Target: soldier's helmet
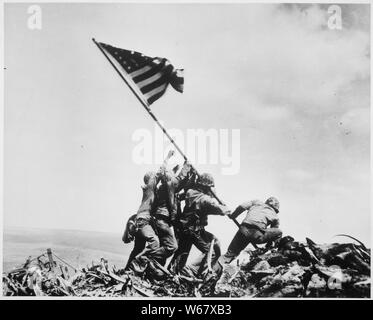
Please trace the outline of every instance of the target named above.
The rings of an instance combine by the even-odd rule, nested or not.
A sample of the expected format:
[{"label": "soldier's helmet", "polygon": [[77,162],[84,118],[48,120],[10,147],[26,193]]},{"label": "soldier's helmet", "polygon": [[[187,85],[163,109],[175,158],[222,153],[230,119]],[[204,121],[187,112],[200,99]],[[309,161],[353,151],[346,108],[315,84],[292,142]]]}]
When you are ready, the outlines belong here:
[{"label": "soldier's helmet", "polygon": [[143,179],[145,184],[148,184],[150,179],[156,175],[157,174],[153,171],[150,171],[145,174]]},{"label": "soldier's helmet", "polygon": [[265,202],[266,204],[270,206],[278,213],[279,211],[279,205],[280,207],[279,200],[277,198],[273,197],[269,197]]},{"label": "soldier's helmet", "polygon": [[209,187],[214,187],[214,179],[212,175],[208,173],[202,173],[199,177],[197,181],[198,184],[202,186]]}]

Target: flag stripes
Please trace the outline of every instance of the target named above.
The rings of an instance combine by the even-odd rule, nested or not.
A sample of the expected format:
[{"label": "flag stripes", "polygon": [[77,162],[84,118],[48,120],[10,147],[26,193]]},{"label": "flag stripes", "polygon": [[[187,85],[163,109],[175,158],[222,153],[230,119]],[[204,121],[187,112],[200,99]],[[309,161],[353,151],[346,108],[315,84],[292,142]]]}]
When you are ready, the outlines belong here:
[{"label": "flag stripes", "polygon": [[183,92],[183,87],[184,81],[182,69],[175,69],[171,63],[167,59],[156,57],[154,58],[146,56],[138,52],[117,48],[100,42],[100,46],[112,57],[118,62],[125,72],[132,80],[136,85],[149,105],[150,105],[164,94],[169,84],[176,90],[179,92]]}]

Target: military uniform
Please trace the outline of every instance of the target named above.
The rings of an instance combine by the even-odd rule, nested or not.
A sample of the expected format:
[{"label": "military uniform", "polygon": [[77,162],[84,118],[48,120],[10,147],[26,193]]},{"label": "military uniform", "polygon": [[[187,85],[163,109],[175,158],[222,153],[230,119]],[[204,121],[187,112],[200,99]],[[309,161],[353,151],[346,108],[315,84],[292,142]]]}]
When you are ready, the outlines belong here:
[{"label": "military uniform", "polygon": [[227,253],[220,257],[219,262],[222,264],[229,263],[240,254],[240,253],[249,243],[258,244],[271,242],[281,238],[282,232],[279,228],[278,207],[270,205],[268,201],[274,198],[271,198],[264,202],[257,200],[246,202],[237,207],[235,211],[231,214],[231,218],[237,218],[242,212],[247,211],[247,214],[242,223],[239,229],[228,247]]},{"label": "military uniform", "polygon": [[176,194],[183,186],[186,178],[191,167],[188,163],[185,163],[179,174],[176,176],[171,172],[164,170],[161,176],[161,180],[162,182],[156,193],[156,199],[154,205],[154,214],[155,222],[154,222],[160,243],[160,247],[155,251],[154,255],[160,263],[164,264],[167,258],[171,256],[176,251],[178,247],[173,226],[176,218],[177,210]]},{"label": "military uniform", "polygon": [[160,245],[159,243],[159,239],[153,227],[151,213],[155,198],[156,187],[159,181],[159,174],[149,174],[145,182],[145,176],[144,179],[145,185],[142,186],[143,194],[141,204],[136,215],[136,221],[137,231],[135,237],[135,245],[130,255],[126,268],[138,268],[139,261],[135,259],[138,256],[153,258],[155,257]]},{"label": "military uniform", "polygon": [[[196,187],[187,191],[185,197],[185,206],[179,222],[180,226],[179,247],[174,256],[171,264],[175,266],[176,272],[180,272],[186,264],[192,245],[195,245],[205,256],[209,252],[211,240],[216,237],[205,230],[205,227],[208,223],[208,215],[224,215],[230,213],[226,206],[219,204],[217,200]],[[214,263],[217,258],[217,251],[213,249],[212,260]]]},{"label": "military uniform", "polygon": [[[185,264],[183,268],[180,271],[182,275],[188,276],[199,277],[204,276],[207,269],[207,255],[204,253],[202,253],[187,265]],[[200,235],[205,242],[209,244],[209,250],[212,250],[211,261],[211,267],[213,267],[216,263],[221,254],[221,247],[220,242],[217,237],[213,234],[205,230],[203,230]],[[189,248],[188,246],[185,251],[189,253],[191,249],[191,244]],[[214,240],[213,245],[212,244]],[[212,249],[211,246],[212,245]]]}]

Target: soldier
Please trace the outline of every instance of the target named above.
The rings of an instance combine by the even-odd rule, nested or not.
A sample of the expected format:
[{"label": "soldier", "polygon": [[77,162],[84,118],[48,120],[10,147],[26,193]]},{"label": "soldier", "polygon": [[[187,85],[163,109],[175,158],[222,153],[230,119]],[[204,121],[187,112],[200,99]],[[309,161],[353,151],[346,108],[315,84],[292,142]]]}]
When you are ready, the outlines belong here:
[{"label": "soldier", "polygon": [[131,252],[126,265],[125,270],[129,270],[132,261],[145,247],[146,242],[144,239],[140,239],[140,237],[136,237],[137,230],[136,221],[136,215],[138,214],[134,214],[128,219],[122,238],[122,240],[126,245],[134,240],[134,247],[132,251]]},{"label": "soldier", "polygon": [[[172,255],[177,249],[177,243],[171,223],[175,218],[175,203],[174,199],[176,190],[181,187],[184,179],[190,169],[190,165],[186,163],[178,176],[176,177],[167,170],[168,160],[175,154],[171,149],[158,172],[148,172],[144,177],[143,196],[142,201],[135,218],[136,223],[135,244],[127,263],[126,269],[132,269],[138,273],[142,273],[148,265],[149,259],[153,259],[163,264],[168,257]],[[130,242],[127,229],[132,229],[128,226],[132,224],[131,217],[127,223],[127,227],[122,240],[126,243]],[[161,185],[157,190],[157,184],[162,181]]]},{"label": "soldier", "polygon": [[186,161],[178,175],[174,175],[178,170],[176,166],[172,172],[166,169],[165,165],[163,169],[160,180],[161,180],[161,184],[157,190],[155,203],[154,204],[154,214],[156,231],[157,231],[160,242],[160,248],[156,250],[155,255],[160,263],[164,265],[167,258],[171,256],[176,251],[178,246],[173,226],[176,219],[177,209],[176,194],[184,187],[188,173],[192,166]]},{"label": "soldier", "polygon": [[237,257],[240,253],[249,243],[258,244],[267,243],[268,247],[272,242],[281,238],[282,232],[279,228],[279,220],[278,216],[279,210],[279,201],[274,197],[270,197],[264,202],[257,200],[246,202],[237,207],[234,212],[230,216],[230,218],[237,218],[242,212],[247,211],[247,214],[240,227],[230,244],[228,248],[227,253],[219,258],[219,264],[216,264],[217,270],[215,271],[221,270],[222,265],[229,263]]},{"label": "soldier", "polygon": [[[211,190],[214,186],[214,182],[213,178],[210,174],[204,173],[197,179],[197,183],[186,192],[185,197],[185,206],[179,220],[180,229],[179,242],[179,247],[170,263],[176,272],[180,272],[185,265],[192,246],[193,244],[202,252],[205,261],[210,248],[211,241],[217,237],[205,230],[208,223],[208,215],[228,215],[230,212],[228,208],[224,205],[219,204],[217,200],[212,197]],[[213,265],[220,254],[216,247],[213,251],[211,259]],[[215,244],[219,247],[219,243]]]},{"label": "soldier", "polygon": [[159,181],[160,173],[150,171],[144,175],[144,186],[142,186],[143,194],[142,201],[136,215],[136,224],[137,230],[135,236],[135,245],[126,267],[132,269],[137,272],[143,272],[147,266],[148,258],[153,258],[159,246],[159,239],[153,227],[151,214],[153,207],[155,197],[156,187]]}]

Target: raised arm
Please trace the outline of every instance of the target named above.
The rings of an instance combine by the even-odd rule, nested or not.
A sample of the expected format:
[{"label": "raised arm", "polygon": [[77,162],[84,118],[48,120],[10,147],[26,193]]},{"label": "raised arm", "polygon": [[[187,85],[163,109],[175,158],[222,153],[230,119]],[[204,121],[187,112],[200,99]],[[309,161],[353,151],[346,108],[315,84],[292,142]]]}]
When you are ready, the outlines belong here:
[{"label": "raised arm", "polygon": [[175,220],[177,212],[177,203],[175,194],[183,188],[185,183],[186,178],[191,169],[191,165],[186,161],[183,166],[179,174],[175,177],[174,173],[167,169],[168,161],[174,154],[174,150],[170,150],[159,171],[159,176],[163,183],[166,187],[167,191],[167,204],[170,215],[171,222]]},{"label": "raised arm", "polygon": [[184,187],[186,179],[191,171],[192,167],[190,163],[187,161],[185,161],[181,170],[177,176],[172,179],[172,183],[174,188],[175,188],[175,192],[177,192],[181,190]]},{"label": "raised arm", "polygon": [[227,206],[219,204],[219,202],[215,199],[207,195],[203,195],[201,199],[201,206],[205,209],[208,214],[215,215],[229,215],[231,212]]},{"label": "raised arm", "polygon": [[248,201],[241,204],[235,209],[231,215],[231,218],[236,218],[243,212],[250,209],[252,206],[260,202],[258,201],[260,200],[251,200],[253,201]]}]

